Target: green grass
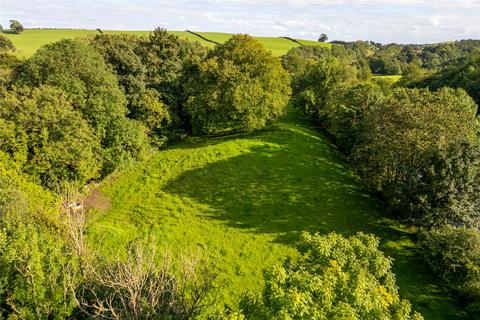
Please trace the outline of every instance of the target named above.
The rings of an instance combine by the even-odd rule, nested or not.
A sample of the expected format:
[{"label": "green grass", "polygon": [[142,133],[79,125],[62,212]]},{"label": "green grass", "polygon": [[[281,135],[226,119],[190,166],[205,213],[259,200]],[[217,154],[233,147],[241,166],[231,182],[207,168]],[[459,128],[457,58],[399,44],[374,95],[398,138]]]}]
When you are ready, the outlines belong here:
[{"label": "green grass", "polygon": [[454,298],[441,289],[419,257],[410,230],[387,218],[382,203],[365,191],[355,175],[350,171],[336,150],[323,135],[306,123],[297,112],[291,110],[286,117],[269,128],[255,133],[216,138],[193,137],[165,150],[157,152],[147,159],[104,181],[99,189],[112,199],[112,207],[107,212],[92,212],[88,230],[88,239],[107,255],[116,255],[132,241],[154,235],[160,246],[173,252],[191,252],[199,249],[218,261],[224,283],[220,296],[221,303],[235,304],[243,290],[259,290],[262,286],[262,270],[280,262],[294,251],[294,246],[303,231],[326,233],[333,231],[347,235],[362,231],[381,236],[382,249],[395,259],[394,268],[402,297],[411,300],[415,308],[423,313],[426,319],[463,319],[465,314]]},{"label": "green grass", "polygon": [[[262,37],[256,36],[255,38],[261,42],[267,49],[271,51],[273,55],[277,56],[281,56],[287,53],[291,48],[298,47],[299,44],[287,39],[279,37]],[[228,33],[206,32],[196,32],[199,34],[208,39],[220,43],[224,43],[233,35]],[[316,41],[302,40],[297,40],[305,45],[314,46],[324,46],[330,48],[332,45],[329,43],[320,43]]]},{"label": "green grass", "polygon": [[[20,35],[9,33],[4,34],[11,39],[18,50],[18,54],[24,57],[28,57],[34,54],[37,49],[46,44],[58,41],[62,39],[68,38],[68,39],[98,34],[98,31],[94,30],[66,29],[27,29]],[[283,38],[273,37],[255,37],[269,50],[276,56],[281,56],[287,53],[292,48],[300,45]],[[219,43],[223,43],[229,39],[233,34],[212,32],[198,32],[203,36],[208,39]],[[213,44],[200,38],[200,37],[184,31],[169,31],[181,38],[193,41],[197,41],[208,47],[212,47]],[[103,30],[104,33],[123,33],[147,36],[151,31],[113,31]],[[298,40],[306,45],[320,45],[330,47],[331,44],[305,40]]]},{"label": "green grass", "polygon": [[304,45],[309,46],[322,46],[327,48],[331,48],[333,44],[331,43],[320,42],[311,40],[295,39]]},{"label": "green grass", "polygon": [[388,80],[394,83],[400,80],[402,76],[400,75],[374,75],[374,78],[377,79],[381,79]]}]

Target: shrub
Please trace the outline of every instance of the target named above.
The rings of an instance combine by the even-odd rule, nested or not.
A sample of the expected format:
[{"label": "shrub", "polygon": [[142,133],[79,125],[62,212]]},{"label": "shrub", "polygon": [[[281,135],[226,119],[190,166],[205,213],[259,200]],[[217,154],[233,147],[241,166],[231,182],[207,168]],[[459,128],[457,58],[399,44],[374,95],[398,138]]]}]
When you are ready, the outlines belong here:
[{"label": "shrub", "polygon": [[74,268],[69,251],[59,232],[59,217],[56,211],[58,204],[53,196],[41,188],[27,181],[24,177],[17,174],[14,165],[0,160],[0,294],[0,318],[17,319],[62,319],[70,316],[75,306],[72,292],[69,286],[75,286],[70,277],[70,273]]},{"label": "shrub", "polygon": [[191,119],[192,129],[195,134],[218,134],[241,131],[250,131],[262,128],[270,121],[275,119],[283,114],[290,95],[289,78],[288,74],[282,67],[279,61],[257,41],[248,35],[236,35],[224,44],[215,47],[193,73],[188,82],[187,89],[188,100],[186,107],[187,112]]},{"label": "shrub", "polygon": [[86,281],[83,289],[78,297],[79,305],[84,314],[94,318],[119,319],[194,319],[204,310],[211,307],[215,301],[215,281],[218,275],[214,266],[199,260],[195,257],[182,258],[181,263],[175,263],[167,256],[159,257],[155,247],[144,243],[138,243],[129,249],[127,259],[117,259],[108,261],[102,258],[94,260],[92,264],[86,266]]},{"label": "shrub", "polygon": [[469,306],[467,309],[475,319],[480,319],[480,234],[477,229],[457,228],[450,226],[446,226],[439,229],[423,232],[420,238],[420,243],[423,249],[423,253],[426,260],[435,273],[452,288],[461,294],[467,299]]},{"label": "shrub", "polygon": [[0,51],[15,51],[16,49],[12,41],[8,38],[6,36],[0,35]]},{"label": "shrub", "polygon": [[247,295],[242,298],[240,306],[247,319],[422,319],[421,315],[412,311],[410,303],[400,298],[395,281],[395,276],[391,271],[392,260],[384,255],[378,248],[379,240],[374,236],[360,233],[349,238],[332,233],[324,236],[304,234],[302,242],[299,247],[299,255],[286,261],[282,267],[275,267],[265,272],[265,287],[260,295]]},{"label": "shrub", "polygon": [[336,143],[344,153],[350,154],[353,148],[355,147],[364,128],[364,119],[367,114],[375,110],[378,104],[382,103],[386,99],[385,95],[380,87],[371,83],[365,82],[349,86],[340,86],[334,89],[328,94],[324,111],[325,125],[328,132],[333,135]]}]

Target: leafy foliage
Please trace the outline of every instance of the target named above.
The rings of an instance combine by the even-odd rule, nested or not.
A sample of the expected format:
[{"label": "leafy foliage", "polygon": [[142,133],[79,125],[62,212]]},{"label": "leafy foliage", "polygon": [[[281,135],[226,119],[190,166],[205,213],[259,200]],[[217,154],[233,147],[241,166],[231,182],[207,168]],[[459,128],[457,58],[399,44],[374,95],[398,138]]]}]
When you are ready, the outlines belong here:
[{"label": "leafy foliage", "polygon": [[377,105],[383,103],[386,97],[381,87],[373,83],[366,82],[358,84],[339,86],[331,90],[327,96],[325,109],[323,113],[326,129],[335,139],[336,144],[347,154],[350,154],[357,144],[361,134],[365,130],[364,125],[364,120],[367,114],[374,111],[377,107]]},{"label": "leafy foliage", "polygon": [[346,65],[350,66],[351,70],[355,72],[357,77],[361,79],[368,79],[371,75],[368,63],[365,57],[368,54],[364,52],[358,47],[347,47],[343,45],[334,45],[330,48],[315,46],[302,46],[294,48],[288,51],[288,53],[282,57],[282,63],[285,69],[293,76],[294,80],[298,77],[302,76],[310,66],[321,60],[334,57],[342,61]]},{"label": "leafy foliage", "polygon": [[10,20],[10,28],[14,33],[19,34],[23,32],[24,30],[24,28],[22,24],[17,20]]},{"label": "leafy foliage", "polygon": [[185,77],[189,77],[187,69],[193,64],[197,63],[204,54],[204,49],[198,45],[178,38],[162,29],[157,29],[147,38],[141,38],[136,36],[103,34],[95,36],[91,41],[92,46],[103,55],[106,62],[112,66],[127,97],[127,106],[129,110],[129,117],[138,120],[147,127],[153,142],[160,146],[164,144],[170,139],[174,139],[180,135],[188,129],[182,107],[184,100],[182,85]]},{"label": "leafy foliage", "polygon": [[0,170],[0,270],[0,317],[10,319],[62,319],[68,317],[74,309],[75,305],[72,293],[68,288],[72,283],[69,275],[73,266],[65,243],[58,233],[59,217],[55,210],[58,204],[53,196],[41,188],[31,183],[27,182],[25,178],[17,174],[13,166],[3,162]]},{"label": "leafy foliage", "polygon": [[45,186],[53,187],[64,181],[76,182],[83,184],[87,181],[98,176],[101,163],[99,158],[100,142],[87,122],[78,111],[75,111],[65,93],[61,90],[46,86],[41,86],[37,88],[16,88],[0,96],[0,127],[5,128],[0,132],[1,149],[20,162],[24,171],[37,179]]},{"label": "leafy foliage", "polygon": [[192,129],[195,134],[217,134],[240,131],[250,131],[262,128],[270,121],[282,115],[288,102],[290,91],[288,75],[276,58],[271,55],[259,42],[246,35],[236,35],[224,44],[218,46],[210,52],[205,60],[195,69],[187,84],[187,112],[191,119]]},{"label": "leafy foliage", "polygon": [[293,89],[296,97],[297,104],[301,106],[302,110],[306,116],[318,122],[323,121],[324,110],[328,94],[337,86],[343,83],[348,83],[356,80],[355,69],[345,64],[340,60],[336,58],[326,58],[319,61],[310,67],[303,75],[298,78],[293,85]]},{"label": "leafy foliage", "polygon": [[174,112],[179,112],[176,109],[183,97],[181,80],[184,69],[192,64],[198,63],[205,56],[205,48],[195,42],[189,42],[169,33],[164,29],[156,28],[147,39],[143,39],[138,50],[141,60],[147,71],[147,87],[154,89],[161,95],[163,102],[172,108]]},{"label": "leafy foliage", "polygon": [[480,235],[477,229],[457,228],[449,226],[421,233],[421,241],[424,255],[432,270],[444,281],[451,287],[466,297],[469,304],[468,309],[474,319],[480,319]]},{"label": "leafy foliage", "polygon": [[101,168],[103,174],[111,172],[116,166],[136,157],[144,147],[146,141],[144,128],[138,124],[126,118],[127,110],[125,96],[119,86],[116,77],[106,65],[101,55],[90,47],[77,40],[63,40],[56,43],[50,44],[42,48],[22,66],[21,72],[16,82],[20,84],[31,86],[49,85],[59,87],[67,93],[75,110],[79,111],[93,128],[97,137],[100,139],[103,150],[102,154],[105,165]]},{"label": "leafy foliage", "polygon": [[0,51],[15,51],[16,49],[12,41],[8,38],[6,36],[0,35]]},{"label": "leafy foliage", "polygon": [[8,88],[13,81],[15,77],[16,69],[20,66],[21,62],[14,53],[7,51],[0,51],[0,88]]},{"label": "leafy foliage", "polygon": [[[470,97],[462,90],[445,89],[438,91],[398,89],[365,118],[365,125],[360,142],[354,151],[354,161],[361,174],[372,188],[385,193],[392,206],[410,217],[420,217],[432,210],[444,210],[446,205],[454,207],[460,203],[451,204],[438,198],[442,198],[439,188],[443,189],[442,194],[453,192],[458,199],[466,199],[470,198],[463,192],[468,192],[469,187],[463,189],[462,184],[474,178],[462,179],[471,175],[469,164],[474,165],[474,157],[468,156],[460,161],[466,161],[468,165],[462,165],[455,160],[462,151],[447,151],[450,147],[464,143],[473,143],[476,139],[477,127],[476,106]],[[438,174],[453,179],[447,182],[433,177],[425,172],[434,168],[436,163],[448,171]],[[428,187],[436,191],[438,195],[432,198],[423,193],[418,194],[410,192],[412,190],[428,192]],[[459,210],[452,210],[457,213],[450,217],[453,221],[458,218]],[[463,174],[458,174],[461,170],[466,170]],[[471,213],[464,212],[467,217]],[[445,159],[448,154],[451,159]],[[457,189],[450,189],[455,185]]]},{"label": "leafy foliage", "polygon": [[378,250],[379,240],[374,236],[360,233],[347,239],[334,233],[323,236],[304,234],[302,242],[299,246],[299,256],[286,261],[282,267],[275,267],[265,272],[265,287],[261,295],[247,295],[242,299],[240,306],[247,319],[422,319],[421,315],[412,311],[410,303],[400,298],[394,275],[391,271],[392,260]]},{"label": "leafy foliage", "polygon": [[479,106],[480,104],[480,53],[472,54],[472,55],[460,63],[453,64],[430,76],[428,76],[423,79],[414,79],[405,85],[417,87],[426,87],[433,90],[437,90],[443,87],[462,88],[467,91]]}]

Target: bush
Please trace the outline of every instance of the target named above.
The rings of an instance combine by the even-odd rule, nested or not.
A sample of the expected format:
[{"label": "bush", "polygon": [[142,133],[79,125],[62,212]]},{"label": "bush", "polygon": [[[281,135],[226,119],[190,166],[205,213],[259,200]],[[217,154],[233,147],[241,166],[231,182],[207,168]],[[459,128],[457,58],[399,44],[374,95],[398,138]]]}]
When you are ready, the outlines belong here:
[{"label": "bush", "polygon": [[186,107],[187,112],[191,119],[193,134],[222,134],[230,132],[257,130],[263,128],[267,123],[283,114],[289,99],[290,91],[288,74],[282,67],[279,61],[257,41],[248,35],[236,35],[224,44],[216,47],[209,53],[207,57],[192,73],[187,85],[187,93],[188,99]]},{"label": "bush", "polygon": [[14,89],[0,96],[0,127],[4,128],[0,134],[2,143],[0,149],[10,154],[13,159],[19,160],[24,171],[37,179],[45,186],[53,188],[63,181],[77,182],[81,185],[89,180],[98,177],[101,164],[99,155],[100,151],[100,142],[87,122],[78,111],[74,110],[65,93],[61,90],[46,86],[31,89],[27,88]]},{"label": "bush", "polygon": [[286,261],[282,267],[275,267],[265,272],[265,287],[261,295],[247,295],[242,298],[240,306],[247,319],[403,319],[422,319],[421,315],[412,311],[410,303],[400,298],[395,281],[395,276],[391,271],[392,260],[384,255],[378,248],[379,240],[373,236],[360,233],[348,238],[332,233],[324,236],[305,234],[299,248],[299,256]]},{"label": "bush", "polygon": [[422,245],[424,257],[434,272],[452,288],[464,296],[469,304],[468,311],[475,319],[480,319],[480,234],[477,229],[457,228],[446,226],[445,227],[421,233],[420,244]]},{"label": "bush", "polygon": [[15,77],[15,73],[17,69],[21,64],[21,62],[14,53],[7,51],[0,51],[0,88],[9,88]]},{"label": "bush", "polygon": [[12,41],[8,38],[6,36],[0,35],[0,51],[15,51],[16,49]]}]

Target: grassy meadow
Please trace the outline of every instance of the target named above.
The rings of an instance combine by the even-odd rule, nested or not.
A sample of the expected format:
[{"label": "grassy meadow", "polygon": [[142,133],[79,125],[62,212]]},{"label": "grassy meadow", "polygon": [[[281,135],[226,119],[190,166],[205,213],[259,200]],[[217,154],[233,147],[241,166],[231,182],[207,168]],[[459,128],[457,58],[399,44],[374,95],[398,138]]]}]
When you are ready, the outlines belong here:
[{"label": "grassy meadow", "polygon": [[347,235],[362,231],[380,236],[382,247],[386,254],[394,258],[394,268],[403,298],[409,299],[417,310],[423,313],[426,319],[462,319],[466,317],[456,301],[441,289],[418,255],[411,231],[396,222],[386,218],[382,203],[366,191],[332,144],[312,126],[306,123],[297,111],[290,109],[289,114],[277,123],[259,132],[216,138],[192,137],[165,150],[156,152],[147,159],[105,180],[97,189],[112,201],[109,209],[92,211],[88,229],[88,241],[108,255],[115,256],[134,239],[143,239],[153,236],[161,248],[175,252],[199,252],[218,262],[223,283],[219,300],[233,305],[244,290],[262,288],[262,270],[280,262],[294,252],[293,247],[303,231],[326,233],[333,231]]},{"label": "grassy meadow", "polygon": [[[94,35],[99,32],[95,30],[69,29],[28,29],[19,35],[10,33],[4,34],[11,39],[17,49],[19,56],[28,57],[34,54],[37,49],[46,44],[58,41],[67,38],[76,38],[90,35]],[[269,50],[276,56],[280,56],[285,54],[292,48],[300,45],[284,38],[272,37],[255,37]],[[215,45],[191,33],[184,31],[169,31],[173,34],[190,41],[198,41],[203,45],[209,47]],[[220,43],[227,41],[233,34],[212,32],[200,32],[197,33],[208,39]],[[123,31],[101,30],[105,33],[118,33],[133,34],[141,36],[149,35],[150,31]],[[331,47],[330,43],[320,43],[315,41],[299,40],[306,45],[317,45]]]}]

